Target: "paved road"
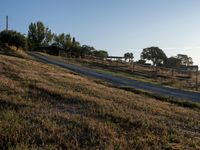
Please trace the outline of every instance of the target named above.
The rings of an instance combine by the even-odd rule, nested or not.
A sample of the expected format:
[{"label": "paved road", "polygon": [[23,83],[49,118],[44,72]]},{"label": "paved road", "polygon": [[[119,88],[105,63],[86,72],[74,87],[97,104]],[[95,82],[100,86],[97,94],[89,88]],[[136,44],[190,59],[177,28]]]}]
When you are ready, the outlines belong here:
[{"label": "paved road", "polygon": [[127,86],[132,87],[136,89],[139,89],[151,92],[157,94],[161,94],[159,95],[174,97],[186,100],[188,100],[196,102],[200,102],[200,93],[188,91],[184,91],[184,90],[170,88],[159,85],[151,84],[152,83],[147,83],[140,81],[129,79],[121,77],[117,77],[112,75],[101,73],[95,72],[94,70],[70,64],[65,63],[57,60],[51,59],[37,53],[31,52],[29,54],[39,60],[47,63],[52,64],[66,68],[78,73],[79,73],[96,78],[105,80],[115,85],[122,86]]}]

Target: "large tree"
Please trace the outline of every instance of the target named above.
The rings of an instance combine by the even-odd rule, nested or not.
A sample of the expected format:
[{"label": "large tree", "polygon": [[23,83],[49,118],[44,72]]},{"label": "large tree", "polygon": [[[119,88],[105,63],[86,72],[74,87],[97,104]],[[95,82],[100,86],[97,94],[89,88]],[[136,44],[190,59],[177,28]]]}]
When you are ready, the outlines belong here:
[{"label": "large tree", "polygon": [[187,55],[183,54],[178,54],[177,57],[181,62],[181,65],[185,65],[188,66],[193,65],[193,61],[192,58]]},{"label": "large tree", "polygon": [[152,62],[154,66],[158,66],[163,65],[163,63],[166,61],[167,57],[165,53],[164,54],[163,50],[157,47],[150,47],[143,49],[143,50],[141,54],[141,59],[145,60],[152,61]]},{"label": "large tree", "polygon": [[43,46],[47,46],[51,43],[53,38],[53,34],[52,34],[50,29],[46,27],[45,26],[42,22],[39,21],[35,23],[31,23],[29,26],[28,37],[28,44],[30,49],[35,50],[40,47]]}]

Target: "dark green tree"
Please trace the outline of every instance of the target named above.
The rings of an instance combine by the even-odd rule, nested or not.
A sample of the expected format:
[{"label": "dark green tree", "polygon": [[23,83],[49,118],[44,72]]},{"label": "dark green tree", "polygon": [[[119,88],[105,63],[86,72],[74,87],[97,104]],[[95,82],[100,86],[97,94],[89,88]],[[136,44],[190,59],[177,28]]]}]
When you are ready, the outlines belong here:
[{"label": "dark green tree", "polygon": [[53,34],[52,34],[50,29],[46,27],[45,26],[42,22],[39,21],[35,23],[31,23],[29,26],[28,37],[28,45],[31,50],[35,50],[40,47],[43,46],[47,46],[51,43],[53,38]]},{"label": "dark green tree", "polygon": [[83,45],[81,48],[81,57],[84,58],[85,56],[89,56],[92,55],[92,52],[95,51],[95,48],[87,45]]},{"label": "dark green tree", "polygon": [[72,42],[72,46],[70,50],[70,53],[72,57],[76,57],[77,59],[77,57],[81,57],[81,46],[79,42],[75,40],[75,37],[73,37]]},{"label": "dark green tree", "polygon": [[169,57],[171,58],[167,58],[164,64],[166,66],[164,67],[172,68],[176,68],[180,67],[181,63],[181,60],[179,58],[175,57]]},{"label": "dark green tree", "polygon": [[45,33],[45,37],[42,43],[42,45],[47,46],[51,45],[54,37],[54,35],[49,28],[44,29],[46,30]]},{"label": "dark green tree", "polygon": [[54,37],[53,41],[54,41],[53,45],[63,49],[65,49],[66,45],[65,47],[65,34],[64,33],[59,35],[54,35]]},{"label": "dark green tree", "polygon": [[133,61],[134,55],[133,57],[133,53],[130,53],[128,52],[124,54],[125,60],[126,62],[128,59],[129,62]]},{"label": "dark green tree", "polygon": [[188,66],[193,65],[193,59],[187,55],[183,54],[178,54],[176,58],[180,60],[181,61],[181,65],[185,65]]},{"label": "dark green tree", "polygon": [[66,35],[63,33],[59,35],[55,35],[54,37],[54,41],[53,45],[54,45],[64,50],[65,50],[66,53],[71,56],[71,50],[73,46],[72,42],[72,38],[70,34],[66,34]]},{"label": "dark green tree", "polygon": [[3,43],[5,43],[11,46],[15,46],[18,48],[16,49],[21,48],[26,49],[26,45],[27,41],[25,36],[18,32],[11,30],[5,30],[1,32],[0,33],[0,41]]},{"label": "dark green tree", "polygon": [[93,56],[97,57],[102,59],[108,57],[108,52],[104,50],[98,50],[100,51],[95,50],[97,51],[93,51]]},{"label": "dark green tree", "polygon": [[143,50],[141,54],[141,59],[145,60],[152,61],[153,65],[155,66],[159,66],[163,65],[167,58],[166,54],[163,52],[163,50],[157,47],[151,47],[147,48],[143,49]]}]

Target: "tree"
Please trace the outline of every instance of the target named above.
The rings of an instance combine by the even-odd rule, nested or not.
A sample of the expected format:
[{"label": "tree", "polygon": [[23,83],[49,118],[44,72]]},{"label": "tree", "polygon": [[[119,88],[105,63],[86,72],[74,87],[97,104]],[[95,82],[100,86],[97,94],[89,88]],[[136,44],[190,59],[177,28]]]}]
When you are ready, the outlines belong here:
[{"label": "tree", "polygon": [[65,46],[67,47],[65,47],[68,53],[69,51],[70,53],[70,49],[71,49],[73,45],[72,38],[70,34],[66,34],[68,35],[65,35]]},{"label": "tree", "polygon": [[193,61],[192,58],[187,55],[183,54],[179,54],[178,53],[177,58],[180,59],[181,63],[181,65],[185,65],[188,66],[193,65]]},{"label": "tree", "polygon": [[46,30],[45,33],[45,37],[42,43],[42,45],[47,46],[49,46],[52,42],[54,35],[49,28],[44,29]]},{"label": "tree", "polygon": [[181,63],[181,60],[179,58],[173,57],[169,57],[171,58],[167,58],[164,65],[166,66],[164,67],[172,68],[176,68],[180,67]]},{"label": "tree", "polygon": [[83,57],[87,56],[92,55],[92,52],[95,51],[95,48],[87,45],[83,45],[81,48],[81,57],[85,58]]},{"label": "tree", "polygon": [[104,58],[108,57],[108,52],[104,50],[98,50],[100,51],[95,50],[94,52],[93,50],[93,56],[98,57],[103,59]]},{"label": "tree", "polygon": [[72,56],[79,57],[80,53],[80,43],[79,43],[74,39],[76,38],[72,38],[70,34],[65,34],[63,33],[59,35],[55,35],[54,37],[54,41],[53,45],[58,47],[64,50],[67,54],[67,55],[71,57]]},{"label": "tree", "polygon": [[54,41],[53,45],[58,47],[62,49],[70,56],[71,56],[71,52],[73,47],[72,38],[70,34],[65,34],[63,33],[59,35],[54,35]]},{"label": "tree", "polygon": [[164,62],[166,61],[167,57],[165,53],[160,48],[156,47],[151,47],[143,49],[143,52],[141,54],[141,59],[145,60],[152,61],[152,62],[154,66],[158,66],[163,65]]},{"label": "tree", "polygon": [[134,58],[133,53],[126,53],[124,54],[125,60],[126,62],[128,59],[130,63],[133,59]]},{"label": "tree", "polygon": [[18,50],[19,47],[24,49],[26,48],[26,44],[27,40],[26,42],[26,37],[20,33],[12,30],[5,30],[1,32],[0,33],[0,40],[2,43],[6,43],[11,46],[16,46]]},{"label": "tree", "polygon": [[75,37],[73,37],[72,42],[72,46],[70,50],[70,53],[72,57],[76,57],[77,58],[81,56],[81,46],[79,42],[75,40]]},{"label": "tree", "polygon": [[39,21],[35,23],[31,23],[29,26],[28,37],[28,44],[30,49],[35,50],[40,47],[43,46],[48,46],[52,40],[53,38],[53,34],[52,34],[50,29],[46,27],[45,26],[42,22]]},{"label": "tree", "polygon": [[65,34],[63,33],[59,35],[55,35],[54,37],[54,41],[53,45],[63,49],[64,50],[65,50],[68,55],[68,56],[73,57],[84,57],[88,55],[92,55],[92,54],[95,49],[96,48],[86,45],[81,46],[81,44],[77,41],[76,41],[75,37],[71,37],[71,35],[69,34]]}]

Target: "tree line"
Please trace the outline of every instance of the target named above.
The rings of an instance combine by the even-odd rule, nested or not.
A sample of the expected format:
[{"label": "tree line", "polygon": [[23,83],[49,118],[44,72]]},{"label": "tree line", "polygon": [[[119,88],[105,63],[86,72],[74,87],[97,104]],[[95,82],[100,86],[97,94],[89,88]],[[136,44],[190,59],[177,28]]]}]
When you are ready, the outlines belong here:
[{"label": "tree line", "polygon": [[[193,65],[193,61],[192,58],[187,55],[183,54],[178,54],[175,56],[170,57],[168,58],[164,52],[163,50],[158,47],[147,47],[149,48],[144,48],[142,52],[141,51],[140,59],[135,63],[144,64],[148,64],[146,63],[151,62],[153,66],[167,67],[170,68],[178,68],[182,65],[185,66],[189,66]],[[133,53],[126,53],[124,54],[125,60],[133,58]]]},{"label": "tree line", "polygon": [[58,35],[52,32],[49,28],[45,26],[43,22],[39,21],[38,22],[32,23],[29,25],[28,29],[28,33],[27,37],[24,35],[18,32],[11,30],[5,30],[1,32],[0,33],[0,41],[1,43],[5,43],[12,46],[17,46],[15,47],[33,51],[37,51],[43,48],[44,47],[53,46],[59,48],[59,49],[64,51],[67,56],[72,57],[81,57],[92,56],[97,57],[104,58],[108,57],[108,52],[104,50],[97,50],[92,46],[86,45],[82,45],[73,37],[69,34],[67,34],[63,33]]},{"label": "tree line", "polygon": [[[10,30],[5,30],[0,32],[0,43],[5,43],[12,46],[16,46],[18,50],[18,48],[20,48],[28,50],[37,51],[42,48],[52,46],[60,49],[64,51],[68,57],[79,57],[83,58],[89,56],[104,58],[108,57],[108,52],[104,50],[97,50],[92,46],[86,45],[82,45],[73,37],[69,34],[65,34],[65,33],[58,34],[52,33],[52,32],[49,28],[45,26],[43,22],[39,21],[38,22],[32,23],[30,24],[28,28],[28,32],[27,36],[24,35],[16,31]],[[171,57],[167,57],[163,50],[158,47],[147,47],[149,48],[144,48],[141,54],[141,59],[135,63],[145,64],[150,61],[151,63],[152,61],[153,66],[175,67],[179,67],[182,65],[188,66],[193,65],[193,61],[192,58],[186,55],[182,54],[177,54],[177,56]],[[129,62],[133,61],[134,55],[133,57],[133,53],[126,53],[124,54],[125,60],[126,60],[130,61]]]}]

